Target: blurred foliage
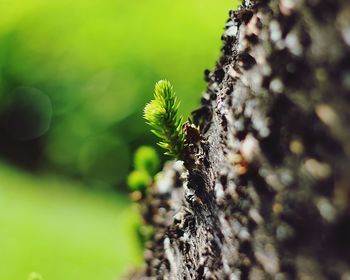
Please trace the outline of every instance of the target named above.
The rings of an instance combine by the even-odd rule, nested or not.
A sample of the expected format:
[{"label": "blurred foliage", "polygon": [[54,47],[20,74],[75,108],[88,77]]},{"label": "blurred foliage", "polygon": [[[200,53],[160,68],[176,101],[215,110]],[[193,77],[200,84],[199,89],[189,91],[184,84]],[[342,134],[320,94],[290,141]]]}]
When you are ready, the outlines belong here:
[{"label": "blurred foliage", "polygon": [[149,225],[143,224],[140,223],[136,229],[137,234],[140,245],[140,247],[145,248],[148,241],[150,241],[156,232],[154,227]]},{"label": "blurred foliage", "polygon": [[34,272],[30,273],[30,274],[28,278],[28,280],[44,280],[42,276],[38,273],[37,272]]},{"label": "blurred foliage", "polygon": [[89,280],[111,280],[125,273],[127,269],[140,264],[142,257],[138,234],[134,229],[139,227],[140,223],[136,208],[128,202],[127,197],[118,194],[108,195],[100,191],[84,190],[81,186],[66,180],[44,176],[39,179],[35,177],[0,164],[0,246],[1,250],[0,259],[0,279],[17,280],[25,280],[30,272],[37,271],[47,280],[76,280],[80,279]]},{"label": "blurred foliage", "polygon": [[131,191],[142,191],[152,182],[152,177],[157,171],[159,169],[160,161],[156,150],[149,146],[140,146],[136,151],[134,155],[134,166],[135,170],[131,171],[127,178],[127,183]]},{"label": "blurred foliage", "polygon": [[10,161],[27,169],[58,173],[84,179],[87,184],[107,188],[121,186],[131,165],[130,153],[139,145],[155,143],[142,119],[142,108],[152,95],[154,82],[164,77],[169,78],[175,85],[182,103],[181,113],[186,115],[198,105],[200,93],[205,87],[202,75],[204,69],[213,67],[219,53],[221,33],[228,10],[233,8],[232,1],[220,0],[137,1],[107,0],[96,1],[40,0],[0,0],[0,155]]},{"label": "blurred foliage", "polygon": [[135,169],[139,170],[143,170],[147,171],[152,177],[157,172],[160,166],[160,161],[157,153],[155,149],[149,146],[141,146],[135,151],[134,160],[134,165]]},{"label": "blurred foliage", "polygon": [[127,182],[128,186],[131,191],[141,191],[145,189],[151,182],[151,176],[144,170],[134,170],[128,175]]}]

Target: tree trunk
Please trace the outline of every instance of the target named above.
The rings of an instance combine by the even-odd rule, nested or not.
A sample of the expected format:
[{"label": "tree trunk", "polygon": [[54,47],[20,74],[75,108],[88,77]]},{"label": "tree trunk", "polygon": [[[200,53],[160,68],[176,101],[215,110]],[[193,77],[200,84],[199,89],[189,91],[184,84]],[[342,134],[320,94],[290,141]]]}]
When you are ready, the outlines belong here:
[{"label": "tree trunk", "polygon": [[141,279],[350,279],[350,106],[350,0],[246,0],[237,11],[230,11],[223,38],[224,46],[215,70],[206,72],[207,89],[202,98],[202,106],[193,113],[193,122],[200,127],[201,141],[193,139],[185,162],[168,163],[142,203],[142,212],[146,223],[154,227],[155,232],[145,251],[146,267]]}]

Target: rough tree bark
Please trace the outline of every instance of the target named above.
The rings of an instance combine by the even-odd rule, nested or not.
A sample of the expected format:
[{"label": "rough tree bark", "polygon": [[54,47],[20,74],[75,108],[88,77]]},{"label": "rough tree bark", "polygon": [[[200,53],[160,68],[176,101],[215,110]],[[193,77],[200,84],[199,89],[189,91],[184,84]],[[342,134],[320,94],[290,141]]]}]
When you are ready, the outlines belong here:
[{"label": "rough tree bark", "polygon": [[155,228],[155,234],[147,244],[145,255],[147,265],[140,279],[350,279],[350,109],[350,0],[246,0],[237,11],[230,11],[223,38],[224,46],[215,70],[206,72],[207,90],[203,95],[201,108],[193,112],[193,120],[200,128],[201,140],[193,138],[186,163],[168,163],[142,203],[144,220]]}]

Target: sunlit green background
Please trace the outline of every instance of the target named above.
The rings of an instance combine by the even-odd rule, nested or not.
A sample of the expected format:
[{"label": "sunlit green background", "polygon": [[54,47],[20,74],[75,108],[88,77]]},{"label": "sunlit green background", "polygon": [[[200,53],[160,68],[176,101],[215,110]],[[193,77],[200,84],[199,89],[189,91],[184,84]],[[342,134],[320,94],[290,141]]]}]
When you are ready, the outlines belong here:
[{"label": "sunlit green background", "polygon": [[130,267],[140,265],[143,258],[135,230],[139,220],[136,208],[129,202],[124,180],[132,167],[132,154],[139,145],[146,144],[154,145],[155,140],[142,119],[142,107],[152,96],[153,84],[163,77],[173,82],[181,102],[181,113],[185,115],[198,106],[200,94],[205,88],[203,69],[214,67],[221,46],[220,37],[228,12],[239,1],[225,0],[127,0],[0,0],[0,280],[25,280],[31,271],[40,272],[46,280],[102,280],[117,279]]}]

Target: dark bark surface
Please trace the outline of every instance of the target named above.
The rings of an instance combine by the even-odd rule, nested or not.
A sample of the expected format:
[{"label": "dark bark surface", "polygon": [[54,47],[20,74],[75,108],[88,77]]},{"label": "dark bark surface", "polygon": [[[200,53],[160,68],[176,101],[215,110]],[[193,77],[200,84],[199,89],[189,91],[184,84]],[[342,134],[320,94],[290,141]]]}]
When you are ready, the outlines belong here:
[{"label": "dark bark surface", "polygon": [[191,143],[185,163],[168,163],[142,203],[142,210],[146,223],[154,227],[155,233],[145,251],[146,267],[142,279],[350,279],[350,108],[350,0],[298,0],[250,1],[246,0],[237,11],[231,11],[222,38],[224,45],[216,69],[206,72],[208,87],[202,98],[202,106],[193,113],[193,121],[199,126],[202,137],[200,141]]}]

